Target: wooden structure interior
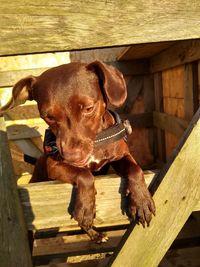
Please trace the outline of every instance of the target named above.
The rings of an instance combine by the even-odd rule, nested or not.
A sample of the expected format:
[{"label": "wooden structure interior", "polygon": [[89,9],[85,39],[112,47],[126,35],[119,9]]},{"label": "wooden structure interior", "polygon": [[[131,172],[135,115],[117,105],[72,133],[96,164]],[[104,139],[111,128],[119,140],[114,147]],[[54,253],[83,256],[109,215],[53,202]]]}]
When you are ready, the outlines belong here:
[{"label": "wooden structure interior", "polygon": [[[165,8],[170,1],[163,1],[164,7],[145,5],[145,1],[134,1],[143,3],[143,11],[139,13],[139,6],[121,1],[114,7],[115,1],[76,1],[70,5],[59,0],[54,4],[49,1],[36,0],[34,5],[28,6],[25,0],[21,6],[17,0],[5,5],[0,21],[3,25],[2,32],[3,45],[0,49],[0,101],[2,106],[11,95],[11,88],[20,79],[29,75],[38,75],[48,68],[62,64],[77,61],[91,62],[97,59],[116,66],[124,75],[128,90],[128,97],[124,106],[118,110],[121,116],[129,119],[133,127],[133,131],[128,141],[131,152],[144,170],[146,180],[154,197],[157,209],[156,215],[147,229],[128,221],[126,215],[122,214],[121,207],[125,201],[122,191],[125,181],[110,171],[108,175],[96,177],[97,199],[97,211],[95,226],[109,235],[109,242],[101,245],[92,243],[77,225],[68,212],[73,187],[56,181],[32,184],[28,184],[34,167],[24,161],[24,154],[38,158],[42,152],[44,131],[47,127],[39,116],[35,102],[30,101],[6,113],[0,120],[0,208],[1,212],[0,233],[1,242],[0,266],[7,267],[76,267],[83,266],[142,267],[199,266],[200,211],[200,189],[199,185],[200,171],[199,163],[200,153],[200,75],[200,33],[199,19],[200,5],[198,1],[186,7],[182,6],[186,1],[175,1],[176,9],[172,12],[168,4],[168,14],[163,18]],[[35,235],[33,255],[29,252],[27,230],[33,231]],[[90,19],[93,8],[99,12],[95,20]],[[178,24],[185,29],[182,33],[177,30]],[[116,24],[111,28],[115,16],[119,17]],[[89,27],[93,27],[99,22],[92,35]],[[80,18],[76,20],[76,11],[78,7]],[[150,14],[155,14],[155,21],[150,20]],[[71,16],[72,24],[68,26],[69,20],[67,15]],[[192,261],[186,257],[192,253]],[[15,7],[22,16],[20,17],[15,11]],[[144,24],[136,23],[144,19]],[[187,28],[184,22],[187,17]]]}]

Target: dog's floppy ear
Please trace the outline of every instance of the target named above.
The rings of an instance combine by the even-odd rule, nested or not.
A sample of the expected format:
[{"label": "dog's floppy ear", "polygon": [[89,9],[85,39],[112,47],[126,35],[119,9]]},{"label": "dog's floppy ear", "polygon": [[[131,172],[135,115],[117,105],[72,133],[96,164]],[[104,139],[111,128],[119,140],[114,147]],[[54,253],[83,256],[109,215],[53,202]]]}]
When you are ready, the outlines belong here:
[{"label": "dog's floppy ear", "polygon": [[99,61],[95,61],[91,63],[88,66],[89,69],[93,69],[98,76],[100,81],[100,83],[102,83],[101,87],[103,87],[103,92],[106,98],[110,103],[112,105],[115,107],[119,107],[125,102],[127,95],[126,83],[121,72],[114,67],[103,63]]},{"label": "dog's floppy ear", "polygon": [[12,96],[8,103],[4,105],[4,106],[0,108],[0,114],[2,114],[8,110],[14,108],[14,107],[24,103],[27,101],[25,100],[32,100],[32,92],[31,94],[32,87],[35,81],[36,81],[36,77],[33,76],[29,76],[17,82],[13,88],[12,92]]}]

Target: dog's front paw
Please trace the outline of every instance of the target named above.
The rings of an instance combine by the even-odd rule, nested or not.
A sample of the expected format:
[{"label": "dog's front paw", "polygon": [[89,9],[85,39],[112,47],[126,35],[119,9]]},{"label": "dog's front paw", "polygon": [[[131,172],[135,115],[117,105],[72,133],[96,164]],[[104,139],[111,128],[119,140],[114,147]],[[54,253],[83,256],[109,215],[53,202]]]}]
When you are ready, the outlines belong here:
[{"label": "dog's front paw", "polygon": [[77,220],[79,225],[88,235],[93,242],[100,244],[100,243],[104,243],[108,241],[108,237],[105,234],[97,232],[94,228],[93,225],[93,221],[95,217],[95,210],[93,206],[91,204],[90,208],[86,207],[75,207],[75,209],[73,215],[74,219],[76,219]]},{"label": "dog's front paw", "polygon": [[92,227],[94,218],[95,218],[95,210],[94,205],[90,205],[92,204],[88,205],[76,205],[74,210],[73,215],[74,219],[78,222],[79,226],[85,230],[86,229],[90,229]]},{"label": "dog's front paw", "polygon": [[139,223],[141,223],[144,228],[146,223],[148,227],[152,217],[152,213],[155,217],[155,205],[153,200],[145,184],[143,185],[138,184],[133,186],[132,186],[128,189],[129,195],[128,193],[130,203],[129,204],[129,208],[128,215],[132,218],[136,218]]}]

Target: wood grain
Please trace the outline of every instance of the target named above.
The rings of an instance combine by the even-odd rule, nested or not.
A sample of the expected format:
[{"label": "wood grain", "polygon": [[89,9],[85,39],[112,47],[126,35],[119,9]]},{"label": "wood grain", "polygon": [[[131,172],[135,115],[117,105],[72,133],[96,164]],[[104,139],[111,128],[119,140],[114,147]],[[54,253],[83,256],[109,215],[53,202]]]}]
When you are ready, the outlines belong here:
[{"label": "wood grain", "polygon": [[138,44],[136,44],[126,48],[122,52],[118,57],[118,59],[119,61],[124,60],[131,60],[145,58],[149,58],[154,56],[157,54],[173,45],[176,42],[160,42],[156,43]]},{"label": "wood grain", "polygon": [[[150,226],[144,230],[137,226],[130,228],[120,245],[112,260],[108,266],[116,267],[129,266],[151,267],[158,266],[161,260],[177,235],[183,226],[200,199],[199,177],[200,177],[199,161],[200,153],[200,142],[196,142],[200,137],[200,109],[199,109],[186,131],[178,146],[172,155],[170,160],[154,181],[151,187],[152,191],[156,191],[154,195],[154,199],[157,209],[156,215],[153,219]],[[145,257],[143,256],[145,250]]]},{"label": "wood grain", "polygon": [[[76,221],[72,219],[68,212],[72,191],[72,185],[55,182],[45,182],[33,184],[23,185],[19,185],[19,191],[24,211],[28,229],[38,229],[56,228],[58,229],[64,227],[69,230],[75,229],[79,229]],[[97,190],[96,205],[97,212],[95,222],[95,226],[109,226],[114,225],[129,224],[127,216],[122,214],[121,206],[125,204],[125,197],[120,195],[123,193],[125,180],[119,178],[117,175],[113,174],[96,179],[95,184]],[[149,184],[155,174],[150,172],[145,175],[147,184]]]},{"label": "wood grain", "polygon": [[178,0],[173,1],[167,0],[160,2],[154,0],[150,1],[142,0],[131,1],[113,0],[107,1],[103,0],[71,1],[65,1],[61,0],[55,1],[36,0],[33,2],[26,0],[22,1],[18,0],[7,2],[2,2],[0,9],[1,40],[0,55],[22,54],[29,53],[53,51],[73,50],[77,49],[103,47],[124,45],[184,39],[199,38],[200,27],[199,23],[200,7],[199,1],[193,1],[192,3],[187,0],[182,1]]},{"label": "wood grain", "polygon": [[198,66],[197,62],[192,62],[194,63],[186,64],[185,67],[185,71],[184,90],[184,103],[185,119],[188,121],[190,121],[197,110],[199,106],[198,95]]},{"label": "wood grain", "polygon": [[[162,73],[159,72],[154,74],[154,81],[155,99],[155,111],[159,112],[163,112],[163,86],[162,77]],[[157,136],[156,149],[156,155],[158,163],[158,164],[162,164],[165,162],[166,158],[166,157],[165,138],[163,130],[158,128],[156,131]]]},{"label": "wood grain", "polygon": [[165,70],[171,68],[200,59],[200,52],[199,48],[200,44],[200,39],[196,39],[198,40],[189,40],[178,42],[169,48],[165,50],[159,54],[153,57],[152,58],[150,64],[150,69],[152,73]]},{"label": "wood grain", "polygon": [[26,228],[20,202],[17,190],[16,182],[13,171],[10,152],[8,146],[7,136],[6,134],[4,121],[2,117],[0,119],[0,214],[0,242],[1,246],[0,253],[0,266],[5,267],[14,267],[18,266],[25,267],[32,267],[31,257],[29,249]]},{"label": "wood grain", "polygon": [[159,112],[155,112],[154,111],[153,116],[154,125],[160,129],[164,130],[171,133],[175,135],[179,138],[182,136],[188,125],[188,123],[187,121],[177,117],[164,113]]}]

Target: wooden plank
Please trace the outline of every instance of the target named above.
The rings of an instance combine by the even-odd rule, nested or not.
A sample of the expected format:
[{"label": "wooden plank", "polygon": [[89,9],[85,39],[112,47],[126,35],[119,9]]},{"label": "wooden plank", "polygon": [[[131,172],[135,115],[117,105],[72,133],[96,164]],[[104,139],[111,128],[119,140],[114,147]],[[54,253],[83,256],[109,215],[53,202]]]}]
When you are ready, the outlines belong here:
[{"label": "wooden plank", "polygon": [[[171,69],[168,69],[162,72],[163,91],[163,97],[166,98],[174,98],[179,99],[184,98],[184,86],[185,74],[184,65],[180,66],[178,66]],[[174,114],[173,114],[171,115],[176,115]]]},{"label": "wooden plank", "polygon": [[[162,74],[160,73],[155,73],[154,75],[154,79],[155,105],[155,111],[160,112],[164,111],[163,110],[163,91]],[[157,129],[157,149],[156,153],[158,158],[159,163],[163,164],[165,162],[166,158],[165,144],[164,131],[160,129]]]},{"label": "wooden plank", "polygon": [[[67,211],[71,201],[72,187],[71,185],[57,182],[45,182],[41,183],[31,184],[19,186],[19,191],[28,229],[35,229],[58,228],[64,227],[69,230],[75,229],[79,229],[77,223]],[[128,224],[129,222],[126,216],[122,214],[121,208],[123,203],[125,204],[125,197],[120,194],[119,192],[123,191],[124,179],[121,180],[117,175],[113,174],[114,175],[108,175],[95,180],[95,185],[97,190],[96,205],[97,212],[95,222],[95,226],[106,226]],[[145,176],[147,184],[149,184],[155,174],[151,173],[147,173]]]},{"label": "wooden plank", "polygon": [[28,125],[11,125],[7,127],[8,140],[26,139],[36,137],[41,137],[42,133],[44,133],[44,132],[47,127],[45,124],[37,124],[36,126],[32,127],[26,126]]},{"label": "wooden plank", "polygon": [[200,27],[199,23],[200,7],[199,1],[194,1],[191,3],[186,0],[181,1],[177,0],[172,1],[166,0],[159,2],[155,0],[147,2],[144,0],[129,1],[115,0],[106,1],[102,0],[94,1],[84,1],[80,0],[76,1],[53,1],[35,0],[33,4],[27,0],[23,1],[23,3],[19,0],[14,0],[9,2],[2,2],[0,8],[1,41],[3,45],[0,48],[0,55],[21,54],[39,52],[73,50],[87,48],[105,47],[132,44],[186,39],[199,38]]},{"label": "wooden plank", "polygon": [[151,112],[144,112],[146,113],[130,114],[120,114],[120,117],[123,119],[127,119],[129,120],[132,127],[135,128],[148,128],[153,127],[153,113]]},{"label": "wooden plank", "polygon": [[78,262],[64,263],[52,263],[51,265],[51,263],[47,265],[41,265],[37,267],[95,267],[93,266],[98,267],[103,267],[107,266],[108,258],[104,258],[102,259],[98,259],[86,260]]},{"label": "wooden plank", "polygon": [[136,226],[132,225],[121,243],[118,250],[111,261],[108,266],[116,267],[129,266],[153,267],[159,265],[159,263],[187,220],[200,198],[199,178],[200,176],[199,162],[200,152],[200,142],[196,142],[200,137],[200,109],[199,109],[186,131],[170,160],[162,171],[158,175],[151,186],[152,192],[155,192],[154,197],[153,196],[157,210],[156,215],[153,219],[150,226],[144,230],[137,225]]},{"label": "wooden plank", "polygon": [[198,62],[198,95],[199,105],[200,103],[200,59]]},{"label": "wooden plank", "polygon": [[117,59],[120,61],[123,60],[131,60],[144,58],[148,58],[152,57],[157,54],[173,45],[176,42],[157,42],[159,43],[155,43],[139,44],[133,45],[124,49]]},{"label": "wooden plank", "polygon": [[175,135],[180,138],[182,136],[188,125],[188,123],[187,121],[177,117],[164,113],[158,112],[154,112],[153,115],[153,121],[155,126],[162,130],[167,131]]},{"label": "wooden plank", "polygon": [[65,259],[68,257],[73,256],[86,255],[100,253],[113,252],[116,247],[119,243],[121,238],[126,230],[105,231],[109,238],[109,242],[104,243],[100,244],[96,244],[91,241],[86,234],[66,235],[61,235],[61,234],[57,237],[41,239],[37,239],[34,241],[33,252],[33,260],[36,265],[43,263],[48,262],[53,259]]},{"label": "wooden plank", "polygon": [[8,56],[4,57],[0,57],[0,72],[15,71],[27,69],[29,70],[34,69],[41,68],[54,67],[58,65],[65,64],[70,62],[70,53],[68,52],[56,52],[52,53],[32,54],[26,55]]},{"label": "wooden plank", "polygon": [[136,60],[124,61],[117,62],[117,61],[108,62],[106,63],[112,65],[117,68],[125,75],[141,75],[149,73],[149,61],[145,59],[140,59]]},{"label": "wooden plank", "polygon": [[48,67],[46,68],[42,68],[28,69],[22,70],[8,71],[0,72],[0,87],[7,87],[12,86],[21,79],[27,76],[31,75],[38,76],[43,72],[48,69]]},{"label": "wooden plank", "polygon": [[139,76],[132,76],[128,82],[127,87],[127,99],[123,108],[122,106],[123,112],[128,113],[130,113],[137,99],[142,92],[143,86],[143,77]]},{"label": "wooden plank", "polygon": [[27,267],[32,266],[30,250],[29,251],[28,241],[25,223],[19,198],[17,190],[16,182],[13,171],[11,157],[9,150],[4,121],[2,117],[0,119],[0,214],[0,225],[0,242],[1,246],[0,253],[0,266],[5,267],[14,267],[18,266]]},{"label": "wooden plank", "polygon": [[193,62],[195,63],[185,65],[185,72],[184,91],[184,103],[185,119],[188,121],[190,121],[197,110],[199,105],[198,96],[198,64],[197,62]]},{"label": "wooden plank", "polygon": [[150,71],[153,73],[167,69],[180,65],[194,61],[200,59],[200,52],[199,48],[200,44],[200,39],[196,39],[198,40],[190,40],[178,42],[169,48],[157,55],[153,57],[152,58],[150,62]]},{"label": "wooden plank", "polygon": [[[42,68],[38,67],[39,68],[29,69],[16,70],[4,71],[0,72],[0,87],[7,87],[12,86],[19,80],[27,76],[31,75],[38,76],[49,68],[49,67]],[[127,61],[117,62],[112,61],[106,63],[112,65],[119,69],[124,75],[138,75],[145,74],[149,72],[149,65],[147,60],[133,60],[135,61],[133,61],[125,62]],[[1,58],[0,61],[1,63]]]}]

